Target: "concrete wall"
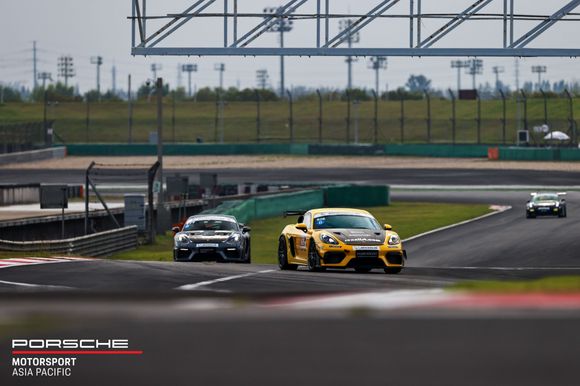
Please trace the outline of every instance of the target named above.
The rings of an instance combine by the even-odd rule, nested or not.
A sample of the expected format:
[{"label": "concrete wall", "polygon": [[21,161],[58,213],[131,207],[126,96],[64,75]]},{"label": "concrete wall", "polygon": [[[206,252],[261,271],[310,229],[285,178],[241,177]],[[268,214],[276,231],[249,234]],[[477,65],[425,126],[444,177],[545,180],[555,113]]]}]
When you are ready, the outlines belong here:
[{"label": "concrete wall", "polygon": [[0,185],[0,206],[4,206],[22,204],[39,203],[39,184],[24,184],[22,185]]},{"label": "concrete wall", "polygon": [[63,158],[66,156],[66,147],[55,147],[53,148],[12,153],[4,154],[0,154],[0,165],[38,161],[50,159],[54,159]]}]

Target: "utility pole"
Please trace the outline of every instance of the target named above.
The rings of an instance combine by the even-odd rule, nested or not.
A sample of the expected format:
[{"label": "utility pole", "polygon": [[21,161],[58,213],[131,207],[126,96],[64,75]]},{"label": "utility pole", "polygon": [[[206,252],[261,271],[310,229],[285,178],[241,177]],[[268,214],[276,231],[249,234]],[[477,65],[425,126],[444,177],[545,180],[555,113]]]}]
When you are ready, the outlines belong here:
[{"label": "utility pole", "polygon": [[[349,90],[352,89],[352,79],[353,81],[352,72],[352,63],[357,61],[357,59],[352,57],[353,56],[348,56],[346,60],[348,71],[347,87]],[[360,43],[360,32],[356,32],[353,34],[349,34],[347,40],[348,48],[352,48],[353,43]],[[351,28],[355,21],[351,19],[344,19],[339,21],[340,31],[342,32],[346,30]]]},{"label": "utility pole", "polygon": [[465,62],[468,64],[467,69],[467,74],[472,76],[472,89],[475,90],[477,89],[476,79],[476,75],[481,75],[483,72],[483,60],[479,59],[471,59]]},{"label": "utility pole", "polygon": [[198,68],[197,64],[185,64],[181,66],[181,71],[183,72],[187,72],[188,74],[188,97],[192,97],[192,89],[191,78],[192,72],[197,72]]},{"label": "utility pole", "polygon": [[112,94],[115,95],[116,93],[116,68],[115,64],[113,64],[112,69]]},{"label": "utility pole", "polygon": [[176,82],[177,87],[176,87],[177,89],[182,87],[182,66],[179,62],[177,65],[177,84]]},{"label": "utility pole", "polygon": [[520,130],[521,128],[521,117],[520,96],[519,92],[520,88],[520,83],[519,78],[520,74],[519,67],[519,58],[515,58],[515,73],[516,95],[516,113],[517,129]]},{"label": "utility pole", "polygon": [[38,77],[37,72],[37,48],[36,41],[33,41],[33,89],[36,89],[38,86],[37,81]]},{"label": "utility pole", "polygon": [[381,69],[386,69],[387,67],[387,57],[380,56],[370,57],[371,62],[369,64],[369,69],[371,69],[375,71],[375,91],[378,97],[380,97],[379,82],[379,73]]},{"label": "utility pole", "polygon": [[132,84],[131,74],[129,74],[128,77],[128,87],[127,91],[128,103],[128,143],[130,144],[132,143],[132,139],[133,117],[132,95],[132,89],[131,82]]},{"label": "utility pole", "polygon": [[68,88],[68,79],[74,77],[75,73],[73,59],[71,56],[62,56],[58,58],[57,68],[59,76],[64,78],[65,82],[65,87]]},{"label": "utility pole", "polygon": [[520,74],[519,67],[519,58],[516,58],[515,61],[515,78],[516,92],[520,90],[520,82],[519,78]]},{"label": "utility pole", "polygon": [[[163,78],[157,78],[156,81],[157,117],[157,154],[159,167],[157,176],[159,183],[159,188],[157,204],[157,232],[161,231],[162,220],[165,214],[163,184]],[[153,208],[149,208],[149,210],[153,210]]]},{"label": "utility pole", "polygon": [[51,73],[45,72],[41,72],[37,74],[37,78],[41,80],[42,80],[42,89],[44,90],[46,87],[46,80],[48,80],[52,81]]},{"label": "utility pole", "polygon": [[158,76],[158,71],[162,70],[162,65],[160,64],[154,63],[152,64],[151,64],[150,68],[152,72],[153,79],[156,80],[158,79],[157,74]]},{"label": "utility pole", "polygon": [[461,69],[466,68],[470,65],[465,61],[459,60],[455,60],[451,62],[451,68],[453,69],[457,69],[457,91],[461,90]]},{"label": "utility pole", "polygon": [[219,89],[222,90],[223,90],[223,75],[225,71],[225,64],[223,63],[217,63],[214,65],[214,69],[219,72]]},{"label": "utility pole", "polygon": [[257,87],[263,90],[267,88],[268,86],[268,82],[269,78],[268,71],[265,69],[260,69],[262,70],[257,70],[256,73]]},{"label": "utility pole", "polygon": [[[282,7],[266,7],[263,11],[265,15],[265,18],[270,18],[273,14],[278,15],[276,21],[267,31],[270,32],[279,33],[280,48],[284,48],[284,32],[290,32],[293,28],[293,21],[282,17],[283,11]],[[280,89],[279,94],[281,98],[284,98],[285,92],[285,61],[284,55],[280,55]]]},{"label": "utility pole", "polygon": [[97,84],[96,88],[99,102],[101,101],[100,74],[100,68],[103,63],[103,60],[101,56],[92,56],[90,60],[91,64],[97,65],[96,66],[96,80]]},{"label": "utility pole", "polygon": [[492,70],[495,75],[496,79],[496,90],[500,90],[500,84],[499,75],[505,72],[505,70],[503,66],[496,66],[492,67]]},{"label": "utility pole", "polygon": [[540,66],[532,66],[532,73],[537,73],[538,75],[538,80],[537,87],[539,91],[542,87],[542,74],[543,74],[547,72],[547,66],[543,65],[538,65]]}]

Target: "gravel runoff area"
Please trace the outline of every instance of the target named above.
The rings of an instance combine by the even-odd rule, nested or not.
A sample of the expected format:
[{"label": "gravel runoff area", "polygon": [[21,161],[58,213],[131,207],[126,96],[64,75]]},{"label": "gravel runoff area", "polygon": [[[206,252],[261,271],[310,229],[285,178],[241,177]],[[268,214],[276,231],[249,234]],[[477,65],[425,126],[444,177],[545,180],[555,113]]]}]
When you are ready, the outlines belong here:
[{"label": "gravel runoff area", "polygon": [[[241,156],[164,156],[164,167],[168,169],[213,169],[242,168],[246,169],[325,168],[387,168],[410,169],[480,169],[565,171],[576,172],[580,171],[580,162],[559,162],[495,161],[479,158],[431,158],[409,157],[379,156],[294,156],[274,155],[252,156],[239,155]],[[93,160],[99,164],[130,168],[142,168],[155,162],[156,157],[150,156],[128,157],[79,157],[72,156],[62,159],[14,164],[0,166],[0,169],[86,169]]]}]

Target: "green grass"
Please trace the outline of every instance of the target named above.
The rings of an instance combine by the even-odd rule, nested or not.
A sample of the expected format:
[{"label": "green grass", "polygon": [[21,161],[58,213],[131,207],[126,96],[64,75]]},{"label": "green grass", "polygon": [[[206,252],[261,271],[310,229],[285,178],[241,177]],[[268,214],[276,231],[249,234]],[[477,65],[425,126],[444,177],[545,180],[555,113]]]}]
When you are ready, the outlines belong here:
[{"label": "green grass", "polygon": [[[68,143],[126,143],[128,138],[128,107],[126,103],[116,102],[93,103],[90,107],[88,131],[86,123],[86,104],[76,102],[51,105],[48,110],[48,120],[56,120],[55,130]],[[206,142],[214,142],[216,138],[215,123],[215,102],[178,102],[175,109],[175,141],[180,142],[194,142],[199,136]],[[224,141],[229,142],[256,142],[256,108],[254,102],[231,102],[226,105],[224,119]],[[261,107],[261,141],[288,142],[289,135],[287,102],[264,102]],[[312,142],[318,139],[318,103],[311,101],[297,101],[294,106],[295,139],[299,142]],[[325,143],[345,142],[347,102],[328,100],[324,104],[323,137]],[[381,143],[396,143],[400,141],[400,101],[380,101],[379,106],[379,139]],[[426,138],[426,101],[405,101],[405,142],[424,142]],[[148,133],[156,130],[156,108],[153,102],[140,101],[134,105],[133,126],[133,138],[136,143],[148,142]],[[43,103],[11,103],[0,106],[0,123],[43,121]],[[434,142],[451,142],[451,101],[432,98],[432,133]],[[498,143],[501,138],[501,127],[502,105],[500,101],[482,101],[482,139],[484,143]],[[474,101],[457,101],[457,142],[476,142],[476,105]],[[567,131],[568,106],[566,99],[549,99],[549,118],[551,126],[556,129]],[[373,102],[361,102],[359,114],[360,142],[371,142],[373,135]],[[543,123],[543,103],[541,99],[530,99],[528,105],[529,127]],[[508,100],[507,105],[507,116],[508,140],[514,142],[516,133],[516,100]],[[170,100],[165,100],[165,142],[173,141],[172,110]],[[350,137],[354,138],[354,118],[356,114],[353,109]],[[575,103],[575,116],[580,116],[580,104]]]},{"label": "green grass", "polygon": [[[381,224],[386,223],[392,225],[394,230],[398,232],[403,239],[418,234],[437,228],[470,219],[490,212],[487,205],[448,204],[436,203],[425,203],[395,202],[391,206],[385,207],[366,208],[377,218]],[[280,233],[284,226],[292,222],[292,218],[275,217],[266,219],[253,221],[249,224],[252,229],[252,259],[254,263],[265,264],[276,264],[276,255],[277,241]],[[115,259],[167,261],[172,259],[172,238],[170,234],[158,237],[156,244],[151,246],[143,246],[133,251],[126,252],[112,256]]]},{"label": "green grass", "polygon": [[550,277],[534,280],[508,281],[488,281],[460,282],[448,288],[451,290],[457,290],[490,293],[523,293],[538,292],[545,293],[580,292],[580,276],[562,276],[560,277]]}]

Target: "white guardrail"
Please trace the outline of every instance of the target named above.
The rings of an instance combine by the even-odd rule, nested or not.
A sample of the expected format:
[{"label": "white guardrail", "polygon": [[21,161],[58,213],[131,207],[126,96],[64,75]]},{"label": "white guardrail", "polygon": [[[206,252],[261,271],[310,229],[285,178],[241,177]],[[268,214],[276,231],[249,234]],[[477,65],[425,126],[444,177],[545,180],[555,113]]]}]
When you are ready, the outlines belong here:
[{"label": "white guardrail", "polygon": [[137,226],[126,227],[74,238],[59,240],[27,241],[22,242],[14,241],[0,240],[0,251],[19,252],[43,252],[57,255],[68,255],[92,257],[97,257],[108,256],[115,253],[133,249],[137,247],[138,243],[137,235],[138,231]]}]

